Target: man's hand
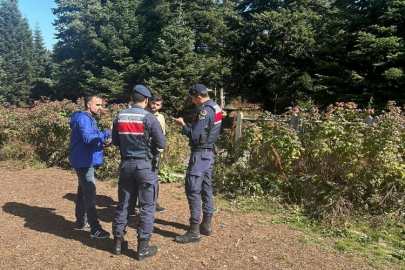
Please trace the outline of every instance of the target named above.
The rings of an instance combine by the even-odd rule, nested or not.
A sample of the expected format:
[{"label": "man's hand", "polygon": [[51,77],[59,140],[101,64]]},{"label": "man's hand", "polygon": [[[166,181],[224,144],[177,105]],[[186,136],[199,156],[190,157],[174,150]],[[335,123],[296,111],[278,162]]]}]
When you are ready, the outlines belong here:
[{"label": "man's hand", "polygon": [[105,141],[102,143],[104,147],[108,147],[113,146],[111,141],[105,140],[107,141]]},{"label": "man's hand", "polygon": [[183,119],[184,118],[179,117],[181,118],[177,118],[171,117],[172,120],[176,125],[181,127],[185,125],[185,123]]}]

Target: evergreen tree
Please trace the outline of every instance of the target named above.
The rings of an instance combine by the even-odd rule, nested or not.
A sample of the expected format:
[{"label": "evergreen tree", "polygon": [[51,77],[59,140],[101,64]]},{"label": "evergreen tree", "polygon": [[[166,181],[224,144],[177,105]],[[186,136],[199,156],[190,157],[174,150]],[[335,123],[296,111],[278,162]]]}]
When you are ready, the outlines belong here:
[{"label": "evergreen tree", "polygon": [[130,51],[134,57],[136,61],[147,58],[151,56],[154,49],[159,46],[159,37],[162,33],[162,29],[167,26],[174,16],[175,16],[172,9],[175,8],[169,3],[175,1],[159,0],[141,0],[139,5],[136,11],[137,21],[138,19],[139,34],[135,41],[135,46],[133,51]]},{"label": "evergreen tree", "polygon": [[0,93],[4,93],[3,92],[5,88],[5,82],[6,74],[2,67],[3,67],[3,60],[1,56],[0,57]]},{"label": "evergreen tree", "polygon": [[34,99],[38,99],[42,96],[52,96],[54,93],[53,89],[54,83],[52,79],[52,75],[53,68],[51,56],[51,52],[45,48],[45,46],[41,31],[37,23],[34,32],[34,58],[33,64],[34,80],[34,84],[31,90],[30,98]]},{"label": "evergreen tree", "polygon": [[162,94],[166,101],[167,107],[173,108],[177,111],[187,109],[190,103],[188,91],[192,84],[199,83],[204,72],[204,59],[199,55],[193,51],[195,43],[193,31],[185,26],[181,26],[175,24],[164,28],[160,36],[158,45],[151,58],[146,60],[141,60],[138,65],[138,69],[136,73],[151,90],[152,92]]},{"label": "evergreen tree", "polygon": [[405,1],[350,1],[341,0],[333,2],[333,9],[326,15],[328,30],[323,33],[319,41],[320,55],[316,55],[318,59],[316,73],[319,78],[316,82],[318,87],[324,89],[326,94],[322,98],[330,98],[327,100],[353,101],[366,105],[372,97],[375,103],[385,105],[389,99],[405,99],[403,88],[405,82],[404,71],[404,31],[405,27],[404,22]]},{"label": "evergreen tree", "polygon": [[93,76],[92,75],[98,71],[96,66],[98,53],[95,46],[96,44],[97,32],[100,26],[100,21],[103,17],[100,1],[96,0],[58,0],[56,3],[58,7],[52,10],[57,18],[54,23],[55,27],[58,32],[56,36],[58,40],[54,47],[54,61],[58,64],[58,68],[56,72],[56,77],[58,81],[57,90],[57,94],[61,97],[72,99],[98,92],[96,89],[90,89],[86,81]]},{"label": "evergreen tree", "polygon": [[185,109],[189,104],[187,91],[191,85],[198,82],[203,83],[212,88],[221,88],[223,76],[229,74],[230,59],[222,57],[225,40],[228,36],[228,18],[237,14],[234,10],[235,5],[234,1],[185,1],[181,0],[171,1],[156,0],[158,1],[142,1],[137,10],[140,36],[137,40],[138,56],[137,61],[132,67],[134,82],[144,82],[170,100],[170,104],[178,109],[181,108]]},{"label": "evergreen tree", "polygon": [[134,40],[138,33],[135,12],[138,5],[138,1],[122,0],[81,0],[77,1],[71,0],[57,0],[58,7],[53,11],[57,18],[55,22],[56,29],[60,32],[56,35],[59,40],[55,46],[54,53],[54,59],[59,65],[57,76],[59,83],[58,92],[60,96],[72,99],[82,96],[97,93],[115,100],[123,99],[127,100],[128,78],[127,69],[133,62],[133,55]]},{"label": "evergreen tree", "polygon": [[317,49],[315,41],[319,32],[318,22],[322,13],[325,9],[326,1],[310,0],[304,1],[244,1],[239,5],[240,19],[234,22],[233,35],[227,50],[229,57],[233,57],[232,75],[227,86],[235,90],[229,94],[244,96],[251,101],[264,103],[265,109],[274,111],[276,107],[283,108],[295,104],[300,100],[307,99],[311,92],[315,90],[311,77],[311,67],[313,67],[313,56]]},{"label": "evergreen tree", "polygon": [[100,27],[100,32],[97,44],[100,52],[99,64],[101,67],[101,74],[93,77],[87,81],[97,89],[105,89],[109,91],[109,98],[116,101],[120,101],[124,102],[128,100],[128,94],[133,82],[131,76],[128,76],[128,69],[134,62],[137,55],[133,48],[136,42],[135,39],[139,34],[137,17],[134,15],[139,3],[138,1],[119,0],[107,1],[103,7],[106,17],[106,21]]},{"label": "evergreen tree", "polygon": [[[142,44],[143,46],[141,58],[131,68],[132,76],[137,83],[143,83],[149,87],[153,93],[158,93],[163,95],[165,99],[165,109],[173,109],[177,111],[186,109],[190,106],[188,91],[191,85],[200,82],[205,71],[204,62],[204,56],[195,52],[195,35],[192,29],[186,25],[184,21],[185,17],[182,7],[177,0],[171,3],[163,1],[144,1],[139,7],[137,13],[141,14],[141,12],[148,10],[144,17],[140,15],[139,23],[139,27],[141,37],[138,41],[138,46]],[[159,18],[157,22],[152,18]],[[152,27],[152,22],[156,24]],[[149,39],[154,40],[151,43]]]},{"label": "evergreen tree", "polygon": [[28,99],[29,95],[29,91],[32,86],[33,78],[33,69],[32,64],[34,51],[32,33],[26,19],[22,17],[21,13],[18,8],[18,0],[1,0],[0,5],[0,55],[3,61],[0,68],[5,72],[5,76],[0,94],[0,101],[6,101],[14,103]]},{"label": "evergreen tree", "polygon": [[47,64],[49,64],[49,55],[50,55],[49,51],[45,48],[45,44],[43,39],[41,30],[40,30],[38,23],[35,27],[33,41],[34,39],[34,57],[35,61],[34,70],[35,77],[45,77],[50,75],[48,70],[47,69]]},{"label": "evergreen tree", "polygon": [[179,16],[184,21],[186,25],[192,29],[195,34],[195,41],[194,51],[205,58],[205,70],[202,82],[213,88],[223,88],[223,77],[229,75],[230,67],[230,57],[224,57],[224,47],[227,40],[231,33],[229,25],[231,19],[236,17],[236,1],[220,1],[216,0],[212,1],[203,0],[189,1],[177,1],[178,8],[181,12]]},{"label": "evergreen tree", "polygon": [[[58,82],[56,97],[76,98],[98,92],[115,101],[127,101],[129,89],[136,83],[146,83],[155,92],[161,92],[175,107],[187,107],[187,90],[192,83],[201,82],[212,88],[225,86],[227,97],[242,96],[254,101],[264,102],[266,109],[270,110],[310,99],[325,104],[339,99],[343,101],[367,101],[372,97],[380,101],[403,98],[404,74],[404,31],[404,0],[371,1],[327,0],[279,1],[245,0],[197,0],[193,1],[175,0],[55,0],[58,6],[54,11],[57,17],[55,21],[59,41],[54,48],[54,58],[59,66],[55,71]],[[17,64],[27,58],[18,52],[16,57],[3,55],[2,69],[7,72],[7,78],[12,74],[24,74],[5,67],[11,58]],[[0,17],[0,31],[10,28],[5,27],[5,15]],[[17,0],[0,0],[9,7]],[[21,66],[28,67],[33,63],[42,62],[34,59]],[[35,65],[36,74],[40,75],[40,65]],[[0,36],[0,48],[7,40]],[[37,31],[33,39],[40,43]],[[32,80],[32,74],[25,72],[27,78]],[[3,87],[2,93],[10,91]],[[6,78],[3,85],[9,85]]]}]

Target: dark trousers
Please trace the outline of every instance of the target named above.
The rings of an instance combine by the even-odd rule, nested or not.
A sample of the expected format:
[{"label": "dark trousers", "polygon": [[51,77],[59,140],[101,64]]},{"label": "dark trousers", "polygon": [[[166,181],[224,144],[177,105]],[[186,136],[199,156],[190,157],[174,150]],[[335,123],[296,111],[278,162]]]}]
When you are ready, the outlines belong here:
[{"label": "dark trousers", "polygon": [[152,234],[155,217],[155,212],[157,196],[157,184],[158,178],[157,171],[153,173],[150,162],[142,160],[127,160],[125,161],[121,161],[119,170],[120,172],[118,187],[118,203],[115,212],[112,225],[113,235],[119,237],[124,236],[128,220],[128,211],[130,206],[130,202],[134,204],[134,199],[138,194],[140,209],[140,221],[138,227],[138,239],[143,240],[149,240]]},{"label": "dark trousers", "polygon": [[[130,199],[128,208],[128,212],[129,216],[131,214],[135,214],[136,211],[135,210],[138,200],[138,192],[137,189],[134,193],[134,196]],[[158,200],[159,192],[159,184],[157,187],[158,192],[157,197]]]},{"label": "dark trousers", "polygon": [[213,152],[191,152],[188,167],[186,172],[185,189],[189,205],[190,213],[190,223],[195,224],[200,223],[201,211],[202,209],[203,215],[212,216],[214,212],[214,204],[212,188],[212,173],[211,173],[215,160],[215,156]]}]

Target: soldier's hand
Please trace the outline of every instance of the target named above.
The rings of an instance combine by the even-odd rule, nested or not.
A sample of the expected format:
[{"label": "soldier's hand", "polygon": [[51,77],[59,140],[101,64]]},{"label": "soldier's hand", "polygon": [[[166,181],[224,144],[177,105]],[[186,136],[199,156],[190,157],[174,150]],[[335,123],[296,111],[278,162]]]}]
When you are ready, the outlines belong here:
[{"label": "soldier's hand", "polygon": [[185,123],[183,119],[184,118],[179,117],[181,118],[177,118],[171,117],[172,121],[177,125],[181,127],[185,125]]}]

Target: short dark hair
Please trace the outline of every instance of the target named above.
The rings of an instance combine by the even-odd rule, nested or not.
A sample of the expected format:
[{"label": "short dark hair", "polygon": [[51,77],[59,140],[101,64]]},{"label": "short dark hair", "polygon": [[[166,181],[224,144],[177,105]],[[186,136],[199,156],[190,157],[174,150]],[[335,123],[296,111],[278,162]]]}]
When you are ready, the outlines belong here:
[{"label": "short dark hair", "polygon": [[141,94],[137,92],[133,92],[131,98],[132,102],[136,104],[137,103],[143,102],[143,101],[148,98],[146,97]]},{"label": "short dark hair", "polygon": [[196,96],[194,97],[200,96],[204,98],[209,97],[208,91],[206,90],[204,90],[202,91],[198,93],[198,92],[190,96]]},{"label": "short dark hair", "polygon": [[151,97],[149,101],[151,101],[162,102],[163,105],[163,98],[162,95],[158,94],[154,95],[153,94],[152,99]]},{"label": "short dark hair", "polygon": [[93,98],[101,98],[97,95],[93,95],[89,96],[86,96],[84,99],[84,106],[87,111],[88,107],[87,104],[91,101],[92,101]]},{"label": "short dark hair", "polygon": [[208,91],[206,90],[202,91],[200,92],[202,93],[197,94],[200,96],[204,98],[209,97]]}]

